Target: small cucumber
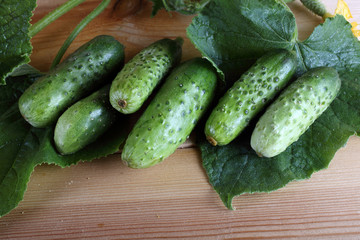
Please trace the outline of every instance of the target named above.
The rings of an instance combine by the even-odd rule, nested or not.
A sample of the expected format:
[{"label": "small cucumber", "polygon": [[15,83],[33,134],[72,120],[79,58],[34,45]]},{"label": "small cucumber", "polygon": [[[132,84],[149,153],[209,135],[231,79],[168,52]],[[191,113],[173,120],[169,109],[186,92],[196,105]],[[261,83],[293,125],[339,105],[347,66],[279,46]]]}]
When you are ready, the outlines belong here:
[{"label": "small cucumber", "polygon": [[29,123],[35,127],[46,127],[56,122],[60,114],[68,107],[104,83],[109,80],[114,71],[119,71],[124,62],[124,49],[123,45],[111,36],[102,35],[96,37],[83,45],[47,74],[40,78],[23,93],[19,100],[19,108],[22,115]]},{"label": "small cucumber", "polygon": [[251,136],[251,147],[256,151],[259,156],[272,157],[277,155],[284,151],[287,147],[297,140],[309,127],[328,107],[335,98],[340,89],[341,81],[336,70],[328,67],[322,67],[310,70],[290,85],[269,107],[264,114],[259,120]]},{"label": "small cucumber", "polygon": [[139,119],[128,137],[122,152],[122,158],[131,168],[147,168],[160,162],[174,152],[187,138],[204,112],[205,112],[214,96],[217,80],[217,73],[211,63],[204,59],[200,58],[195,58],[182,64],[173,71],[166,80],[164,84],[149,105],[143,114]]},{"label": "small cucumber", "polygon": [[157,41],[144,49],[130,60],[118,74],[112,83],[110,91],[110,101],[113,107],[122,113],[129,114],[137,111],[159,83],[170,70],[173,67],[181,61],[181,48],[183,41],[180,37],[176,40],[164,39]]},{"label": "small cucumber", "polygon": [[64,155],[74,153],[96,140],[101,135],[111,126],[116,119],[118,113],[110,104],[108,99],[109,95],[110,83],[87,97],[77,102],[66,110],[59,118],[56,124],[54,134],[54,140],[57,150]]},{"label": "small cucumber", "polygon": [[286,50],[280,50],[271,52],[258,59],[256,63],[245,73],[234,84],[219,101],[219,102],[210,115],[205,126],[205,134],[209,142],[213,145],[225,145],[229,143],[239,135],[248,124],[250,120],[258,114],[264,107],[286,84],[290,80],[296,69],[296,58],[294,53]]}]

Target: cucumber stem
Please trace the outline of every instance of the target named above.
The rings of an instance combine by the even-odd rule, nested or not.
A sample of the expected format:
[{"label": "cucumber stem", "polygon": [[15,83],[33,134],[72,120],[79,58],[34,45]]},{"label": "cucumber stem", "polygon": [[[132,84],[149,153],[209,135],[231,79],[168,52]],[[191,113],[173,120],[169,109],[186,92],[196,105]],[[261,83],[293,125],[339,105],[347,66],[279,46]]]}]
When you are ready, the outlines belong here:
[{"label": "cucumber stem", "polygon": [[104,10],[108,5],[111,1],[112,0],[103,0],[93,11],[84,18],[81,21],[75,28],[65,41],[62,46],[58,52],[51,65],[50,69],[53,69],[60,61],[69,46],[80,32],[84,29],[89,22],[90,22]]},{"label": "cucumber stem", "polygon": [[164,7],[166,10],[166,11],[170,12],[168,11],[172,11],[171,10],[168,5],[166,1],[164,0],[162,0]]},{"label": "cucumber stem", "polygon": [[206,136],[207,139],[210,144],[214,146],[217,146],[217,142],[214,138],[210,136]]},{"label": "cucumber stem", "polygon": [[70,0],[68,1],[51,12],[34,24],[29,28],[29,33],[28,33],[31,38],[34,36],[48,25],[64,14],[69,11],[73,8],[85,1],[86,0]]}]

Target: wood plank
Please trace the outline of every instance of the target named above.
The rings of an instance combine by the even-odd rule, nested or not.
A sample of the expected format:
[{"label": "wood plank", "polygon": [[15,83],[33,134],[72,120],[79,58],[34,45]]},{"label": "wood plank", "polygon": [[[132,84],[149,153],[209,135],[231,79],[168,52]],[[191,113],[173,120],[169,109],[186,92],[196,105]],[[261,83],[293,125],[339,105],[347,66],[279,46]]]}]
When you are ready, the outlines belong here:
[{"label": "wood plank", "polygon": [[[243,239],[360,239],[360,164],[359,157],[360,138],[352,137],[346,146],[337,153],[329,168],[314,174],[311,179],[288,184],[285,188],[271,193],[244,194],[233,201],[237,211],[228,211],[208,182],[206,174],[201,165],[200,153],[191,140],[161,164],[148,169],[140,170],[129,169],[123,165],[119,154],[63,169],[57,166],[47,165],[37,166],[33,174],[24,199],[17,208],[7,215],[0,219],[0,239],[158,239],[163,238],[222,239],[226,238]],[[82,32],[68,51],[72,51],[82,44],[98,34],[112,34],[126,46],[127,60],[150,43],[163,37],[186,36],[185,27],[191,22],[191,17],[175,14],[171,17],[163,11],[156,17],[150,19],[151,3],[143,0],[140,8],[134,7],[137,0],[124,0],[125,4],[130,4],[131,11],[126,11],[121,6],[113,11],[115,2]],[[99,0],[88,0],[64,16],[36,36],[32,41],[34,48],[32,64],[43,71],[47,70],[58,49],[76,24],[93,8],[98,4]],[[304,40],[321,20],[302,8],[300,2],[296,1],[289,5],[296,14],[300,38]],[[33,18],[34,22],[66,0],[38,0],[38,7]],[[183,59],[199,56],[199,52],[185,39]],[[356,19],[360,19],[360,7],[355,0],[347,0]],[[323,0],[331,10],[336,7],[336,0]]]},{"label": "wood plank", "polygon": [[217,239],[225,237],[240,238],[312,238],[335,239],[351,237],[356,238],[360,233],[360,182],[358,154],[359,138],[352,138],[346,147],[340,150],[328,169],[314,174],[312,179],[290,183],[287,187],[271,193],[246,194],[235,199],[236,212],[226,209],[207,181],[205,173],[202,168],[198,150],[194,148],[177,150],[171,157],[161,164],[149,169],[139,170],[129,169],[122,164],[119,153],[109,157],[63,169],[59,167],[45,165],[37,167],[33,175],[24,200],[17,209],[0,220],[1,236],[7,239],[31,237],[38,239],[85,238],[107,237],[112,238],[157,239],[161,237],[181,238],[192,237],[199,239]]}]

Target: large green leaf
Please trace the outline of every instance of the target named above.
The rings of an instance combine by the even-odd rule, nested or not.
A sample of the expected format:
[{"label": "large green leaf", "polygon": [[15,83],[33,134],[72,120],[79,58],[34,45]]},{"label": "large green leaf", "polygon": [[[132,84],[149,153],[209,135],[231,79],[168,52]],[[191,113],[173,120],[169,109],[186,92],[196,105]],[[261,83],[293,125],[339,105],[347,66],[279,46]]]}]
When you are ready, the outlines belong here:
[{"label": "large green leaf", "polygon": [[225,74],[228,80],[233,80],[238,78],[240,74],[244,71],[259,57],[269,50],[279,48],[292,49],[296,43],[297,33],[295,18],[291,11],[283,1],[279,0],[235,0],[229,1],[217,0],[213,0],[206,6],[198,16],[194,18],[187,30],[187,34],[197,49],[199,49],[203,56],[214,62]]},{"label": "large green leaf", "polygon": [[33,81],[37,75],[31,74],[31,75],[12,77],[8,81],[8,85],[0,87],[0,192],[0,216],[4,215],[16,207],[23,198],[30,176],[36,165],[44,163],[55,164],[64,167],[83,161],[88,161],[108,155],[117,152],[120,146],[125,139],[128,128],[127,120],[122,117],[114,124],[112,128],[96,141],[79,152],[70,155],[62,156],[56,152],[53,141],[53,127],[42,129],[31,127],[22,117],[18,109],[17,100],[20,95]]},{"label": "large green leaf", "polygon": [[28,32],[30,25],[29,21],[32,16],[32,12],[36,5],[36,0],[0,0],[0,65],[0,85],[5,84],[5,78],[15,69],[25,63],[30,61],[29,57],[32,51],[32,47],[30,42],[30,38]]},{"label": "large green leaf", "polygon": [[302,73],[309,69],[320,66],[327,66],[336,68],[339,72],[346,72],[347,70],[354,71],[360,64],[360,49],[359,42],[349,29],[351,29],[350,23],[345,20],[343,16],[337,14],[336,17],[327,19],[325,24],[318,26],[307,40],[297,43],[295,48],[298,54],[299,64],[299,68],[298,72]]},{"label": "large green leaf", "polygon": [[[301,137],[298,141],[292,144],[286,151],[274,158],[259,158],[249,145],[252,128],[251,126],[230,145],[219,147],[213,147],[203,139],[199,144],[202,152],[203,164],[209,177],[209,180],[227,208],[232,209],[232,197],[245,193],[264,192],[272,191],[284,186],[290,181],[308,178],[315,172],[327,167],[338,149],[344,146],[350,136],[358,133],[360,129],[360,100],[359,96],[360,88],[360,42],[352,35],[351,26],[341,15],[336,17],[327,19],[324,24],[317,27],[309,38],[303,42],[297,42],[294,47],[297,52],[299,61],[298,76],[309,69],[320,66],[330,66],[337,69],[342,80],[342,85],[339,95],[330,106]],[[267,12],[270,6],[264,6],[258,5],[256,12]],[[261,45],[267,42],[260,42],[264,39],[248,39],[257,42]],[[273,32],[279,32],[282,28],[278,26]],[[254,4],[264,2],[260,0],[253,0]],[[267,1],[277,5],[277,1]],[[217,16],[206,16],[210,18],[217,18]],[[239,28],[238,32],[244,31]],[[242,44],[243,39],[238,44]]]}]

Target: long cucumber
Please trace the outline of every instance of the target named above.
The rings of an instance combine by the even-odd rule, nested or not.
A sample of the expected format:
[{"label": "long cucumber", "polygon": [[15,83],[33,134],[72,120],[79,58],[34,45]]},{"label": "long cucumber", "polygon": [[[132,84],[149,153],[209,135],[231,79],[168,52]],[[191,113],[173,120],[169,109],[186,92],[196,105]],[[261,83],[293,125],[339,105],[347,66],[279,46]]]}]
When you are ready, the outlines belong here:
[{"label": "long cucumber", "polygon": [[171,154],[186,140],[200,118],[208,107],[214,96],[217,82],[217,73],[210,62],[201,58],[195,58],[182,64],[171,73],[161,88],[137,122],[126,141],[122,154],[122,158],[131,168],[146,168],[154,165],[160,162]]},{"label": "long cucumber", "polygon": [[278,50],[280,51],[271,52],[258,59],[256,63],[245,73],[234,84],[225,94],[214,109],[208,119],[205,126],[205,134],[209,142],[213,145],[226,145],[238,136],[255,116],[262,110],[287,83],[291,78],[295,71],[296,67],[296,58],[294,53],[286,50]]},{"label": "long cucumber", "polygon": [[294,82],[275,100],[261,117],[256,125],[251,137],[251,146],[257,152],[259,156],[269,157],[273,157],[286,150],[286,148],[299,139],[299,138],[309,127],[328,107],[335,98],[340,89],[341,81],[336,70],[328,67],[323,67],[310,70]]},{"label": "long cucumber", "polygon": [[110,85],[108,84],[99,90],[93,93],[89,96],[77,102],[66,110],[59,118],[56,124],[54,132],[54,140],[57,150],[64,155],[74,153],[78,151],[93,142],[107,130],[115,121],[119,113],[115,109],[114,110],[108,101]]},{"label": "long cucumber", "polygon": [[35,127],[46,127],[55,123],[58,118],[65,109],[70,106],[78,100],[89,94],[93,90],[111,80],[110,76],[120,70],[124,61],[124,49],[123,45],[111,36],[103,35],[99,35],[82,46],[69,56],[55,68],[32,84],[22,95],[19,100],[19,108],[22,115],[29,123]]},{"label": "long cucumber", "polygon": [[133,113],[139,109],[155,88],[171,69],[180,62],[183,39],[177,38],[176,40],[166,39],[159,40],[145,48],[131,59],[118,74],[112,83],[110,91],[110,101],[113,107],[122,113],[127,114]]}]

